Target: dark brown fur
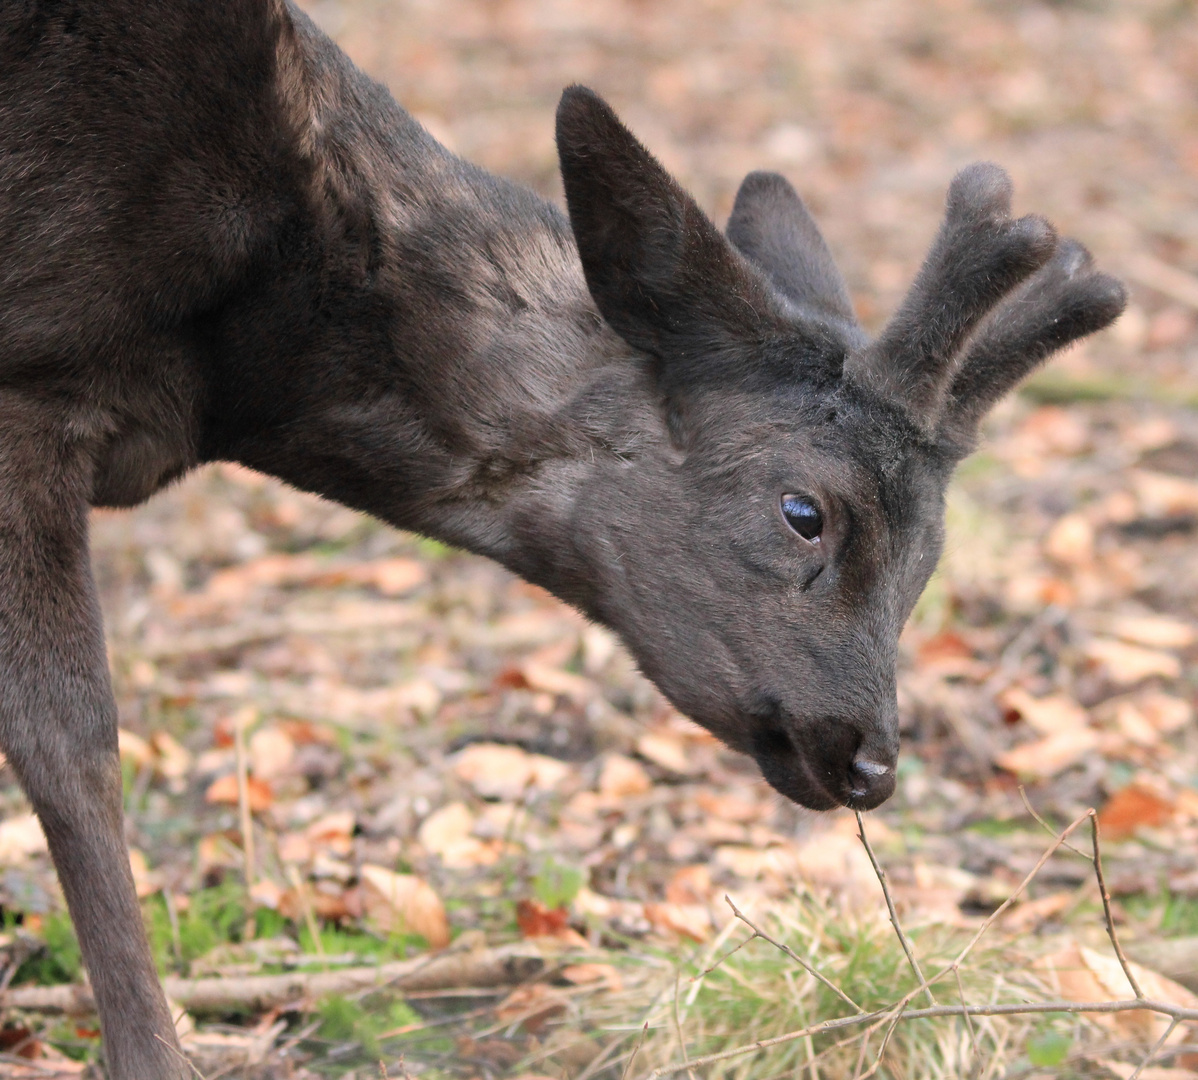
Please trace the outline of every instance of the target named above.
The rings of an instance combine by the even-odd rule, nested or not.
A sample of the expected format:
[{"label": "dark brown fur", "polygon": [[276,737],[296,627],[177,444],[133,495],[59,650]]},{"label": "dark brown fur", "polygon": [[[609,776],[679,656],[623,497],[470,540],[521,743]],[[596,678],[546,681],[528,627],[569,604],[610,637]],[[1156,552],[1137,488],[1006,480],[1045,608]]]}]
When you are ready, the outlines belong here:
[{"label": "dark brown fur", "polygon": [[[95,988],[113,1080],[182,1080],[187,1074],[145,942],[123,842],[115,714],[86,543],[89,505],[134,505],[200,462],[233,459],[372,514],[494,558],[617,630],[665,694],[730,745],[754,755],[776,789],[807,806],[875,806],[893,790],[897,739],[894,672],[896,638],[940,554],[943,488],[987,408],[1052,350],[1111,321],[1123,306],[1123,290],[1039,218],[1009,219],[1009,182],[998,168],[975,165],[953,181],[945,224],[906,304],[874,344],[866,341],[821,236],[792,188],[778,175],[753,174],[744,182],[725,238],[593,93],[568,89],[557,118],[569,215],[449,154],[291,7],[276,0],[194,0],[158,6],[127,0],[14,0],[0,8],[0,743],[43,822]],[[799,492],[819,503],[825,526],[817,544],[801,539],[782,517],[780,495]]]}]

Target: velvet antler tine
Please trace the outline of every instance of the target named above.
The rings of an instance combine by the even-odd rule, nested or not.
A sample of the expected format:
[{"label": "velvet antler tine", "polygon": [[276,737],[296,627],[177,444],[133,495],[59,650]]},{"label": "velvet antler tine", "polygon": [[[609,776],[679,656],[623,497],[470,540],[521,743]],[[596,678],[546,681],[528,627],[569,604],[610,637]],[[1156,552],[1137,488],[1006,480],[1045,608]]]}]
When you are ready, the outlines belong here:
[{"label": "velvet antler tine", "polygon": [[1012,183],[1004,170],[989,163],[977,163],[959,172],[950,186],[944,223],[907,297],[878,339],[857,357],[851,372],[858,381],[902,402],[919,421],[930,426],[939,409],[950,364],[964,340],[997,301],[1051,258],[1057,237],[1050,223],[1034,215],[1012,220],[1009,213]]},{"label": "velvet antler tine", "polygon": [[951,384],[941,426],[942,436],[968,444],[980,419],[1004,395],[1052,353],[1075,340],[1105,327],[1120,315],[1126,304],[1126,291],[1119,281],[1094,269],[1089,252],[1077,241],[1064,239],[1052,260],[1001,305],[970,345]]}]

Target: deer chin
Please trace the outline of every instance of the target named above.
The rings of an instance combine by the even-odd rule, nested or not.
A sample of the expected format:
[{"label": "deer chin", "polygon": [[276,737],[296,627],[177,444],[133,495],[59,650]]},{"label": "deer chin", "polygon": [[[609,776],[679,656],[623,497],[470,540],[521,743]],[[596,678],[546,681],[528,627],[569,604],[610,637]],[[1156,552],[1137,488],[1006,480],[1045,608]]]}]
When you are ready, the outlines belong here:
[{"label": "deer chin", "polygon": [[790,736],[774,722],[759,726],[752,740],[752,755],[757,762],[764,778],[781,795],[806,808],[819,811],[832,809],[845,803],[816,774],[807,755],[800,753]]},{"label": "deer chin", "polygon": [[894,760],[879,761],[861,751],[860,738],[849,725],[830,720],[801,726],[796,737],[776,718],[759,722],[752,738],[751,751],[766,781],[783,796],[806,808],[820,811],[842,806],[855,810],[875,809],[893,794],[896,784]]}]

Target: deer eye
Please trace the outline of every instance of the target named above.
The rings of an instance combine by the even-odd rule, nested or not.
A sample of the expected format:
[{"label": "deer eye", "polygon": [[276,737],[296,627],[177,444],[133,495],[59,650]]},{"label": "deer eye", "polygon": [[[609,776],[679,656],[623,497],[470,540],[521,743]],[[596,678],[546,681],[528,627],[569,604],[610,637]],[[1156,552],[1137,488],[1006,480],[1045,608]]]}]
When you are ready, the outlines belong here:
[{"label": "deer eye", "polygon": [[792,529],[805,539],[813,543],[818,542],[823,529],[823,516],[818,506],[810,496],[791,494],[783,494],[781,498],[781,507],[783,515]]}]

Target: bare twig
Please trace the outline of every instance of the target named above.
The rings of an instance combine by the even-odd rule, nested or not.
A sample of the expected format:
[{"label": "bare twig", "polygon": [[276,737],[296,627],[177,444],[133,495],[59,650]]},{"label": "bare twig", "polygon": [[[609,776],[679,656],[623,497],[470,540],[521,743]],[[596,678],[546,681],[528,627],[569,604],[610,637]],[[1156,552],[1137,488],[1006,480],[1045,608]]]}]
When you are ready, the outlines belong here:
[{"label": "bare twig", "polygon": [[[621,1075],[621,1080],[626,1080],[629,1072],[643,1044],[649,1028],[649,1021],[645,1020],[640,1035],[631,1055],[626,1063]],[[684,1065],[683,1067],[690,1073],[690,1065]]]},{"label": "bare twig", "polygon": [[923,990],[933,1006],[936,1001],[915,957],[911,944],[901,926],[886,880],[885,872],[878,861],[866,834],[863,817],[860,811],[856,811],[856,818],[859,829],[859,838],[864,846],[883,891],[891,922],[909,963],[920,985],[919,989]]},{"label": "bare twig", "polygon": [[1102,866],[1099,835],[1100,829],[1097,813],[1092,808],[1089,812],[1091,818],[1095,873],[1098,883],[1103,906],[1107,932],[1118,960],[1133,991],[1138,998],[1143,998],[1144,994],[1133,973],[1119,941],[1115,927],[1109,892],[1106,886]]},{"label": "bare twig", "polygon": [[996,921],[1019,897],[1055,852],[1082,823],[1086,821],[1092,811],[1088,810],[1066,828],[1048,848],[1010,896],[993,912],[989,915],[955,959],[932,978],[933,983],[961,964],[977,943]]},{"label": "bare twig", "polygon": [[[857,1003],[807,961],[784,944],[778,941],[762,930],[745,916],[731,899],[725,894],[725,900],[733,912],[736,918],[745,923],[753,931],[753,935],[770,943],[796,962],[823,985],[829,989],[859,1013],[864,1011]],[[718,962],[722,963],[737,949],[734,949]],[[753,939],[749,938],[738,949]]]},{"label": "bare twig", "polygon": [[[1115,1001],[1099,1002],[1060,1000],[965,1006],[941,1005],[906,1011],[902,1017],[907,1020],[931,1019],[944,1017],[1034,1015],[1053,1013],[1088,1014],[1113,1014],[1135,1011],[1155,1012],[1182,1023],[1198,1023],[1198,1008],[1188,1008],[1149,998],[1134,998]],[[691,1059],[686,1066],[680,1064],[660,1066],[645,1076],[644,1080],[674,1075],[686,1068],[693,1069],[754,1053],[813,1035],[876,1022],[886,1023],[892,1018],[897,1006],[890,1006],[876,1011],[832,1019],[775,1037],[756,1041],[748,1045]]]},{"label": "bare twig", "polygon": [[[970,1014],[966,1012],[965,1018],[973,1056],[973,1067],[970,1072],[976,1074],[981,1062],[981,1052],[977,1034]],[[964,1007],[967,1003],[965,997],[964,987],[959,968],[955,968],[954,972],[960,1001]]]},{"label": "bare twig", "polygon": [[697,975],[692,977],[690,986],[687,993],[684,1005],[684,1012],[690,1008],[697,996],[707,975],[713,971],[730,956],[756,937],[755,933],[734,948],[717,962],[712,965],[712,959],[735,930],[738,921],[734,919],[728,921],[723,928],[709,946],[701,962],[705,968]]},{"label": "bare twig", "polygon": [[1133,1072],[1127,1080],[1138,1080],[1144,1070],[1157,1054],[1181,1022],[1175,1017]]},{"label": "bare twig", "polygon": [[686,1071],[690,1080],[695,1080],[693,1071],[689,1068],[685,1037],[683,1033],[678,1006],[679,974],[676,970],[674,983],[673,1006],[673,1016],[679,1048]]},{"label": "bare twig", "polygon": [[249,911],[253,911],[254,906],[252,893],[255,873],[255,865],[252,815],[250,810],[248,790],[248,768],[245,741],[245,728],[252,720],[254,714],[252,709],[240,711],[234,718],[237,788],[240,824],[242,835],[245,886]]},{"label": "bare twig", "polygon": [[[1056,836],[1056,830],[1034,808],[1029,801],[1024,784],[1018,786],[1019,793],[1025,807],[1030,815],[1051,835]],[[1093,861],[1093,856],[1070,844],[1065,842],[1064,847],[1088,861]]]},{"label": "bare twig", "polygon": [[178,1058],[183,1061],[199,1080],[207,1080],[204,1076],[189,1058],[173,1045],[156,1033],[154,1033],[154,1038],[161,1043],[172,1053]]},{"label": "bare twig", "polygon": [[[366,967],[272,975],[192,979],[166,978],[163,984],[168,997],[190,1012],[209,1013],[239,1010],[260,1012],[299,1001],[313,1000],[333,994],[345,995],[367,988],[381,989],[391,986],[415,990],[435,989],[456,986],[495,986],[515,984],[541,972],[545,967],[540,952],[526,942],[491,949],[454,951]],[[0,1007],[73,1015],[87,1015],[95,1012],[91,988],[85,985],[18,986],[0,995]]]},{"label": "bare twig", "polygon": [[[1198,1022],[1198,1009],[1146,998],[1134,977],[1119,943],[1103,875],[1096,811],[1089,809],[1059,834],[1008,898],[985,920],[953,960],[929,979],[924,978],[909,942],[901,928],[884,873],[867,839],[861,814],[857,814],[860,837],[879,880],[893,926],[919,984],[894,1003],[881,1009],[827,1020],[776,1037],[754,1041],[749,1045],[654,1069],[644,1080],[651,1080],[736,1058],[797,1040],[867,1024],[867,1030],[836,1043],[837,1047],[860,1038],[863,1044],[855,1076],[860,1080],[874,1076],[881,1064],[892,1034],[900,1020],[963,1017],[968,1028],[976,1064],[980,1061],[980,1045],[973,1018],[1053,1013],[1106,1014],[1143,1010],[1171,1018],[1170,1027],[1132,1077],[1136,1080],[1179,1024]],[[967,1004],[959,968],[988,929],[1019,898],[1050,858],[1087,818],[1092,822],[1094,854],[1091,858],[1104,903],[1107,931],[1136,998],[1105,1002],[1055,1001],[978,1005]],[[858,1010],[859,1006],[812,968],[790,948],[772,938],[744,916],[728,898],[732,912],[752,930],[752,935],[707,970],[713,970],[755,937],[765,939],[798,963]],[[952,971],[962,1003],[958,1006],[939,1005],[930,993],[930,986]],[[861,1072],[871,1035],[883,1025],[887,1030],[872,1067]],[[927,993],[932,1006],[921,1009],[909,1009],[910,1001],[921,992]]]},{"label": "bare twig", "polygon": [[327,960],[322,938],[307,889],[298,869],[294,864],[287,864],[287,875],[296,893],[307,928],[312,939],[315,950],[322,967],[327,967]]}]

